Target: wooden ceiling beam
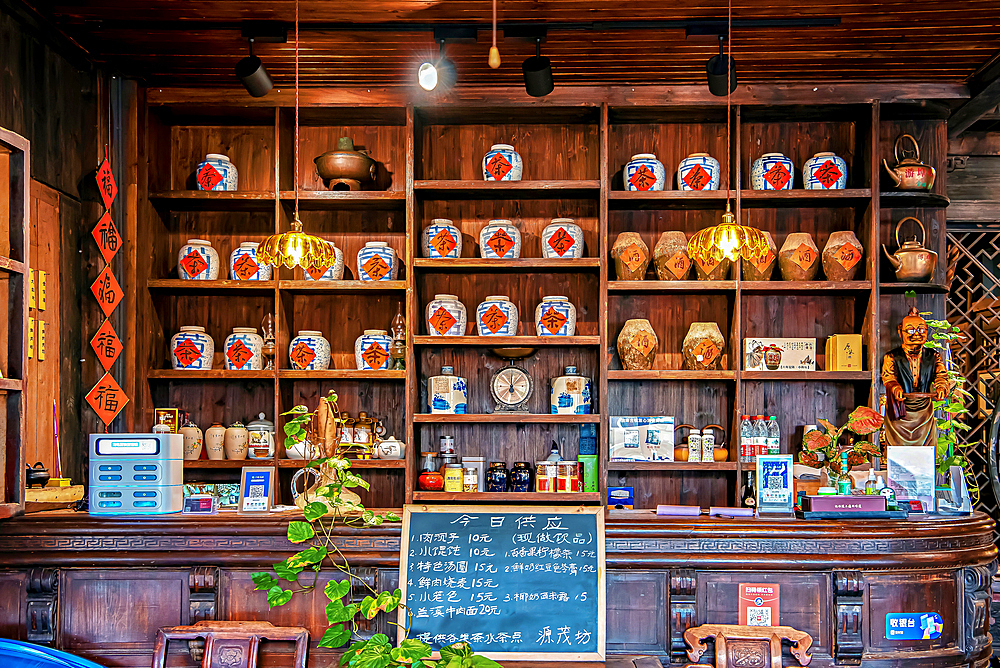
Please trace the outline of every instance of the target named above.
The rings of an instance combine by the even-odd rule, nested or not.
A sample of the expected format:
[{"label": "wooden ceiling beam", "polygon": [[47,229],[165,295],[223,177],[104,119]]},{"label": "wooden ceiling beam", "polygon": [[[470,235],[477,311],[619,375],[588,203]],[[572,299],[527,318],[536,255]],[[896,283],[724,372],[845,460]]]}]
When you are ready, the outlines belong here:
[{"label": "wooden ceiling beam", "polygon": [[947,134],[949,139],[956,139],[978,120],[988,113],[992,112],[1000,103],[1000,51],[998,51],[980,67],[970,79],[971,97],[967,102],[955,110],[948,119],[948,127]]}]

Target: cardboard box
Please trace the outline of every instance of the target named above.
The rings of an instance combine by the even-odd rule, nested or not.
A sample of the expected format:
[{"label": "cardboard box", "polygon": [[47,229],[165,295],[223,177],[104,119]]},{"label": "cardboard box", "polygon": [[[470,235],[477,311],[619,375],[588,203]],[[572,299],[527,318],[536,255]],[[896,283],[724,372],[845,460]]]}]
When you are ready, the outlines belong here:
[{"label": "cardboard box", "polygon": [[578,460],[583,468],[584,478],[584,492],[598,492],[598,484],[597,480],[598,474],[598,468],[597,455],[579,455]]},{"label": "cardboard box", "polygon": [[827,371],[858,371],[863,370],[863,349],[862,338],[860,334],[837,334],[829,337],[826,343],[825,354]]},{"label": "cardboard box", "polygon": [[755,337],[744,339],[744,371],[816,371],[816,338],[764,338]]},{"label": "cardboard box", "polygon": [[674,416],[611,416],[610,421],[610,461],[673,461],[674,447]]}]

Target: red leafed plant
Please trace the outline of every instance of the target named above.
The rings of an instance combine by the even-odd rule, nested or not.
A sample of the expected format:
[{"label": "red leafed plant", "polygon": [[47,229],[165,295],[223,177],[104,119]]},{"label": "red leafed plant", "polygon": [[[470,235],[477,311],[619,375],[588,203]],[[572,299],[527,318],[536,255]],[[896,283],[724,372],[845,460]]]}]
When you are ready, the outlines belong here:
[{"label": "red leafed plant", "polygon": [[814,430],[804,434],[798,461],[806,465],[817,468],[827,467],[834,475],[842,474],[840,453],[846,450],[848,454],[848,467],[855,467],[882,453],[879,446],[866,440],[859,439],[851,445],[839,445],[840,438],[846,430],[860,436],[868,436],[878,431],[882,426],[883,418],[879,413],[869,407],[859,406],[850,414],[846,423],[839,428],[823,418],[817,421],[826,431]]}]

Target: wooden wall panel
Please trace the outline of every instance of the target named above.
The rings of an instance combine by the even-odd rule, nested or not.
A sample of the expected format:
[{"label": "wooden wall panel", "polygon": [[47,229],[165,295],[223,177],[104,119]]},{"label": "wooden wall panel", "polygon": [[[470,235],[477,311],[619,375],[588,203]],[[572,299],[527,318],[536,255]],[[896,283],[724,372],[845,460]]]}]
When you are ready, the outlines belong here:
[{"label": "wooden wall panel", "polygon": [[662,656],[669,653],[667,573],[663,571],[612,571],[607,572],[607,652],[614,653],[657,654]]},{"label": "wooden wall panel", "polygon": [[27,575],[26,571],[0,571],[0,599],[3,603],[0,607],[0,637],[25,641],[25,620]]},{"label": "wooden wall panel", "polygon": [[[865,578],[870,614],[866,628],[865,646],[872,652],[889,651],[915,654],[932,649],[963,648],[962,632],[966,622],[947,603],[963,592],[954,572],[925,572],[896,572],[866,573]],[[886,639],[886,614],[894,612],[918,613],[923,612],[937,612],[941,614],[944,624],[940,637],[934,640],[899,641]]]}]

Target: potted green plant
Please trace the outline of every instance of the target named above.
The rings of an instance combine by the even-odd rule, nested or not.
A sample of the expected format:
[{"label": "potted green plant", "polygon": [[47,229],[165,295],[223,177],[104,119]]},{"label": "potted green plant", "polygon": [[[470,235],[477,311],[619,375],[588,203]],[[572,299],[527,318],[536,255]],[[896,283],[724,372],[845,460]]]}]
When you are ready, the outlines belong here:
[{"label": "potted green plant", "polygon": [[860,465],[880,455],[880,447],[869,440],[861,438],[846,444],[839,443],[845,432],[850,432],[860,437],[869,436],[878,431],[882,426],[883,418],[877,411],[865,406],[859,406],[852,411],[844,425],[837,427],[825,418],[817,421],[826,431],[813,430],[803,434],[802,447],[799,453],[799,462],[815,468],[828,468],[832,481],[849,472],[841,470],[841,452],[848,452],[847,462],[849,469]]}]

